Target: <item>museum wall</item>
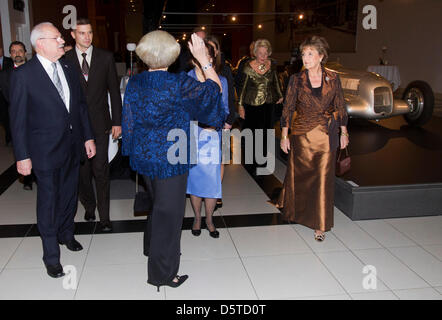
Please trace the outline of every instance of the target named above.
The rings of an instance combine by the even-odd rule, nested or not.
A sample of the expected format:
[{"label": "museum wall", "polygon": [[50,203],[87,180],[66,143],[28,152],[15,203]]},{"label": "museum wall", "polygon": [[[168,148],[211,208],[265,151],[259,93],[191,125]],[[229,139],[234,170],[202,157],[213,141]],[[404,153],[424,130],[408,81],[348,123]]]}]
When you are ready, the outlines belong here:
[{"label": "museum wall", "polygon": [[[429,83],[439,99],[442,92],[442,43],[441,39],[442,23],[441,17],[442,7],[442,0],[359,0],[359,7],[357,36],[355,53],[335,53],[331,55],[331,60],[338,60],[342,65],[352,68],[365,69],[370,65],[378,64],[382,46],[387,46],[386,58],[390,64],[398,65],[401,78],[401,86],[403,90],[412,80],[422,80]],[[362,20],[364,16],[361,9],[368,4],[374,5],[377,9],[377,30],[364,30],[362,26]]]}]

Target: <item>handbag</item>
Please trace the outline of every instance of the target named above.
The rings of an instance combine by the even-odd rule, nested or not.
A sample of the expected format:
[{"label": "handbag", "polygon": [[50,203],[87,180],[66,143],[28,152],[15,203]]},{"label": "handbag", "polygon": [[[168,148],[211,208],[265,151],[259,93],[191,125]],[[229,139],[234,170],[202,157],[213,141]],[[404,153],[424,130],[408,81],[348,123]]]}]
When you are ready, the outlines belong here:
[{"label": "handbag", "polygon": [[136,191],[134,205],[134,216],[136,217],[149,215],[152,212],[153,200],[151,193],[146,191],[142,192],[139,191],[138,176],[138,172],[136,175]]},{"label": "handbag", "polygon": [[336,165],[336,173],[335,171],[336,176],[342,176],[351,170],[351,159],[348,153],[348,148],[345,148],[346,153],[346,157],[343,158],[341,157],[342,153],[343,150],[341,149],[337,158]]}]

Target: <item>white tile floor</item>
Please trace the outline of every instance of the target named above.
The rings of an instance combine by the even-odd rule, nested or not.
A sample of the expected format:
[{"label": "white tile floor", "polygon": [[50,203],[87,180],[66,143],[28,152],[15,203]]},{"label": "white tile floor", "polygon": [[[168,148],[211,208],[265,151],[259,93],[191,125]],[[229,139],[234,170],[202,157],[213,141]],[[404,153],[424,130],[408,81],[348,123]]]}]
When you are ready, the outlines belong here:
[{"label": "white tile floor", "polygon": [[[42,253],[41,241],[39,237],[16,238],[0,238],[0,299],[135,299],[158,300],[187,299],[194,300],[211,299],[316,299],[320,300],[381,299],[442,299],[442,216],[354,222],[335,208],[335,226],[331,232],[327,233],[325,242],[319,243],[313,240],[313,231],[300,225],[219,228],[220,239],[211,239],[204,229],[200,237],[193,237],[188,230],[183,232],[180,273],[189,275],[190,279],[177,289],[163,287],[158,294],[156,288],[147,284],[146,258],[142,255],[142,233],[100,234],[76,236],[85,249],[81,252],[73,253],[62,247],[61,260],[65,267],[70,265],[76,267],[76,289],[63,289],[64,279],[53,280],[47,276],[41,259]],[[267,203],[268,197],[241,166],[227,166],[224,184],[224,206],[216,214],[222,216],[274,213],[276,209]],[[0,198],[0,225],[25,224],[35,223],[35,191],[25,192],[17,181]],[[140,220],[132,216],[132,200],[111,200],[111,216],[113,220]],[[363,284],[366,276],[362,271],[367,264],[376,267],[376,288],[364,289]],[[281,180],[282,164],[278,163],[276,176]],[[186,217],[192,217],[193,213],[188,202]],[[80,208],[76,221],[81,222],[83,212]]]}]

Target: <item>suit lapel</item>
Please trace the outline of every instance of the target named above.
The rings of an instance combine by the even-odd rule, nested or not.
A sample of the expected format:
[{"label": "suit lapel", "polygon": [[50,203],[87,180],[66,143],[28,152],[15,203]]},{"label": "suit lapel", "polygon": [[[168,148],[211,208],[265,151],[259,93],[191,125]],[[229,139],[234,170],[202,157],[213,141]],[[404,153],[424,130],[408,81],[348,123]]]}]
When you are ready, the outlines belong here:
[{"label": "suit lapel", "polygon": [[37,69],[42,75],[42,80],[46,81],[47,85],[52,93],[53,97],[54,95],[63,108],[66,113],[68,112],[64,103],[58,92],[58,91],[48,74],[43,66],[40,62],[37,56],[35,56],[32,60],[36,59],[35,65]]},{"label": "suit lapel", "polygon": [[92,50],[91,63],[89,67],[89,75],[88,82],[89,84],[94,77],[95,77],[96,73],[97,66],[99,62],[98,60],[99,58],[99,54],[97,54],[97,50],[94,46]]},{"label": "suit lapel", "polygon": [[73,104],[73,95],[72,84],[72,80],[69,67],[62,61],[60,61],[61,65],[65,75],[66,80],[68,84],[70,92],[69,97],[70,95],[70,109],[72,108]]},{"label": "suit lapel", "polygon": [[77,55],[76,49],[74,48],[69,52],[70,54],[69,56],[71,61],[73,62],[78,69],[79,74],[80,76],[80,80],[82,84],[82,85],[85,89],[87,86],[87,82],[83,74],[81,67],[80,62]]}]

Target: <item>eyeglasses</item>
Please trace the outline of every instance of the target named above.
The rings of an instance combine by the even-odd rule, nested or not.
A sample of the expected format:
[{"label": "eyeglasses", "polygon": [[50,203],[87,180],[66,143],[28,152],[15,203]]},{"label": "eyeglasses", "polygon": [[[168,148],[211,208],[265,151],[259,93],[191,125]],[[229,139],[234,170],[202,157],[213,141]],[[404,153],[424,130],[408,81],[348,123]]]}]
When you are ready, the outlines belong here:
[{"label": "eyeglasses", "polygon": [[58,41],[62,41],[63,40],[64,42],[64,37],[62,36],[58,36],[60,37],[55,37],[51,38],[47,37],[41,38],[38,39],[50,39]]}]

